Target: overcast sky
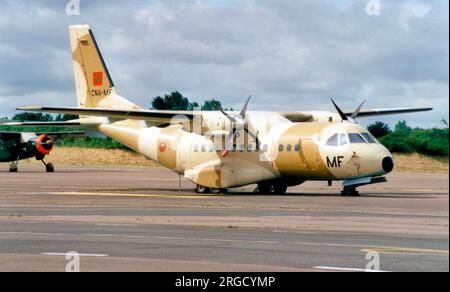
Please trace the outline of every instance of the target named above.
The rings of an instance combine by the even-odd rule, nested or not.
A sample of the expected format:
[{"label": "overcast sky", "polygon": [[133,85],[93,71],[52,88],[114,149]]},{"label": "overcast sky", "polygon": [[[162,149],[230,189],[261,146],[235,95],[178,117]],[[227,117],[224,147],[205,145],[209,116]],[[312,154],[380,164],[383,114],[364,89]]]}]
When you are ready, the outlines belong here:
[{"label": "overcast sky", "polygon": [[212,98],[220,99],[225,107],[239,108],[251,92],[254,96],[250,109],[255,110],[333,110],[328,98],[333,97],[345,108],[354,108],[365,98],[367,108],[432,106],[435,112],[382,118],[391,123],[404,118],[413,126],[441,126],[440,120],[448,117],[449,93],[449,1],[379,0],[380,9],[367,9],[368,0],[326,0],[322,1],[270,0],[237,1],[233,0],[98,1],[94,0],[80,0],[80,15],[70,16],[65,13],[68,0],[0,1],[0,116],[13,115],[15,107],[26,105],[76,106],[69,39],[67,25],[85,23],[91,25],[119,94],[148,109],[152,97],[176,90],[199,102]]}]

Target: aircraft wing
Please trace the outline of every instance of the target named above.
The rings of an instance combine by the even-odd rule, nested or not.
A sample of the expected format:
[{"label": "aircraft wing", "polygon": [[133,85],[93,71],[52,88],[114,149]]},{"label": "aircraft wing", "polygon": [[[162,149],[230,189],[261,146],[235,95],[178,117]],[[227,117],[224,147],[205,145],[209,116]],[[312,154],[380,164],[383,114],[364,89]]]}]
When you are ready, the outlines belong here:
[{"label": "aircraft wing", "polygon": [[17,110],[25,111],[53,113],[70,114],[77,115],[106,117],[120,120],[129,119],[150,121],[156,123],[169,123],[173,117],[182,115],[190,119],[194,119],[194,113],[191,111],[180,111],[158,110],[124,110],[116,109],[94,108],[90,108],[48,107],[33,107],[26,107],[18,108]]},{"label": "aircraft wing", "polygon": [[[358,114],[358,118],[364,117],[368,117],[386,115],[403,114],[417,112],[431,111],[434,108],[390,108],[386,109],[377,109],[361,110]],[[353,112],[344,112],[346,116],[351,116]]]},{"label": "aircraft wing", "polygon": [[[61,107],[44,107],[32,106],[30,107],[22,107],[17,109],[18,110],[25,111],[55,113],[103,117],[121,120],[128,119],[143,120],[155,123],[168,123],[176,116],[181,116],[186,117],[191,120],[198,114],[192,111],[153,110],[128,110],[97,108],[83,108]],[[428,111],[432,110],[432,108],[391,108],[389,109],[377,109],[361,110],[358,115],[358,117],[366,117],[386,115],[401,114]],[[314,117],[312,113],[306,112],[280,112],[281,115],[293,122],[308,122],[312,121]],[[41,122],[35,123],[31,122],[19,123],[7,123],[2,125],[42,126],[82,126],[86,124],[77,123],[68,121],[70,122]],[[353,112],[348,111],[344,113],[350,117]],[[97,121],[97,125],[102,123]]]}]

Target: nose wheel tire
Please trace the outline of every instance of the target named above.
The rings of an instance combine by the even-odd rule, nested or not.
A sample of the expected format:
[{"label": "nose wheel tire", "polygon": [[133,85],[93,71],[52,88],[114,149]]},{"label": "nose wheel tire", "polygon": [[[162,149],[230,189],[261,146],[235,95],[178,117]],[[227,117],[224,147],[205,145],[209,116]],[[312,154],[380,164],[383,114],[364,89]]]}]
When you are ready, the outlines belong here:
[{"label": "nose wheel tire", "polygon": [[54,165],[52,163],[48,163],[44,166],[46,167],[46,172],[51,173],[53,173],[55,170]]},{"label": "nose wheel tire", "polygon": [[341,196],[352,197],[357,197],[361,195],[359,193],[356,189],[356,187],[345,187],[341,192]]}]

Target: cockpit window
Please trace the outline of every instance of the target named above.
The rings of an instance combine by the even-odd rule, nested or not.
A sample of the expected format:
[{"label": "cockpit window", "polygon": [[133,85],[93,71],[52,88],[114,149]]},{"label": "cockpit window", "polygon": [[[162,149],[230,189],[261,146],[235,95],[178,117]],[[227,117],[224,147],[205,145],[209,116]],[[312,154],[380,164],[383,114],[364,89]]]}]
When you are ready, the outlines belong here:
[{"label": "cockpit window", "polygon": [[326,145],[331,146],[343,146],[349,144],[349,139],[346,133],[337,133],[330,137],[327,142]]},{"label": "cockpit window", "polygon": [[360,134],[356,133],[349,133],[349,137],[350,143],[366,143],[366,142],[362,136]]},{"label": "cockpit window", "polygon": [[377,143],[376,139],[369,133],[367,131],[366,133],[362,133],[362,136],[370,143]]},{"label": "cockpit window", "polygon": [[335,134],[329,138],[326,144],[326,145],[331,146],[338,146],[338,141],[339,135],[337,134]]},{"label": "cockpit window", "polygon": [[341,146],[349,144],[349,142],[347,134],[343,133],[340,134],[339,145]]}]

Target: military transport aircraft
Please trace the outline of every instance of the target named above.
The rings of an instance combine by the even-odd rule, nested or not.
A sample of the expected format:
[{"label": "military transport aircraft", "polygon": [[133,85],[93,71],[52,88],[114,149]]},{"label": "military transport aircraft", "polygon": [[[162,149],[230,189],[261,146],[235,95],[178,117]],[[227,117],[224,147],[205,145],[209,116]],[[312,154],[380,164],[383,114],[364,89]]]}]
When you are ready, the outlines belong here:
[{"label": "military transport aircraft", "polygon": [[[84,137],[84,132],[68,132],[46,133],[11,132],[0,132],[0,162],[11,162],[9,169],[10,172],[18,172],[18,162],[23,159],[34,158],[41,161],[45,166],[47,172],[54,172],[54,165],[51,163],[46,163],[44,160],[45,156],[50,154],[54,147],[54,142],[61,138]],[[17,123],[19,124],[26,125],[26,123]],[[15,123],[9,123],[10,125]]]},{"label": "military transport aircraft", "polygon": [[342,195],[358,195],[356,187],[386,181],[384,176],[393,170],[394,162],[391,153],[382,145],[362,126],[355,121],[356,117],[364,117],[432,110],[430,108],[362,110],[362,104],[353,112],[344,112],[334,103],[337,113],[323,111],[313,112],[247,112],[250,97],[240,112],[226,112],[221,109],[211,112],[201,112],[145,110],[120,96],[117,92],[89,25],[76,25],[69,28],[75,79],[78,107],[25,107],[18,110],[81,115],[77,123],[85,127],[91,134],[95,132],[110,137],[181,175],[197,185],[196,191],[200,193],[212,192],[217,194],[230,188],[256,184],[259,193],[285,193],[288,187],[298,185],[308,180],[316,180],[328,182],[343,181]]}]

